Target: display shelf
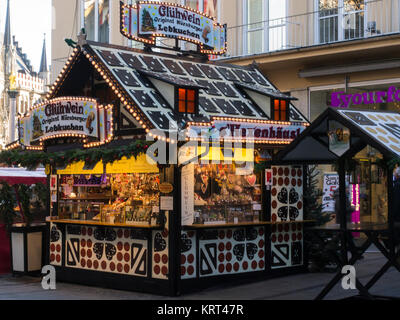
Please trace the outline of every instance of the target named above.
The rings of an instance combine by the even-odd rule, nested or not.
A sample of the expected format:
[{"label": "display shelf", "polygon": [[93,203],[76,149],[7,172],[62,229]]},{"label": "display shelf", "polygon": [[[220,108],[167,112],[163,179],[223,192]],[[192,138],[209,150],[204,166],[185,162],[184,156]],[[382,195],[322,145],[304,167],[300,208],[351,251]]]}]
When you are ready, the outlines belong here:
[{"label": "display shelf", "polygon": [[155,229],[161,229],[161,226],[157,225],[134,224],[111,223],[87,220],[62,219],[56,219],[53,217],[49,219],[46,219],[46,221],[51,222],[57,224],[57,223],[62,224],[72,224],[79,225],[100,226],[121,227],[130,228],[134,228]]},{"label": "display shelf", "polygon": [[249,223],[243,222],[245,223],[238,223],[214,224],[199,224],[187,226],[182,226],[183,231],[184,230],[199,229],[209,229],[222,228],[241,227],[246,227],[259,226],[268,225],[271,223],[269,222],[247,222]]},{"label": "display shelf", "polygon": [[61,198],[58,200],[62,201],[66,201],[70,200],[75,201],[83,201],[100,200],[109,200],[113,197],[105,197],[93,198],[83,197],[81,198]]}]

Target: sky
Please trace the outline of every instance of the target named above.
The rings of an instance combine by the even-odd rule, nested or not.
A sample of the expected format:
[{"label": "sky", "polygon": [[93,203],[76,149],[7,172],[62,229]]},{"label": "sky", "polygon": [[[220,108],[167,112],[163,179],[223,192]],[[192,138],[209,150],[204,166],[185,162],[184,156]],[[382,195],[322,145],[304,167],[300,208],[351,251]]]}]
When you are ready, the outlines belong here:
[{"label": "sky", "polygon": [[[10,0],[11,10],[11,31],[12,35],[15,35],[16,40],[24,53],[26,53],[35,71],[39,71],[44,33],[46,33],[47,57],[47,63],[51,64],[51,39],[52,13],[51,0]],[[0,0],[0,33],[3,34],[5,25],[6,6],[7,2],[6,0]],[[0,41],[2,42],[3,38]]]}]

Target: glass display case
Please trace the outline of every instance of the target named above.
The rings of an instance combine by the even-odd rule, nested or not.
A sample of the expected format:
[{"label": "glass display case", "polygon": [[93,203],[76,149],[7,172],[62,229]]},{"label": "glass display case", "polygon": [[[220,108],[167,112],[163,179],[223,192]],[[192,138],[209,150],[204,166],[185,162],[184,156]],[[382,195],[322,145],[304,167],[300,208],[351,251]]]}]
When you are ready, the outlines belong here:
[{"label": "glass display case", "polygon": [[210,164],[204,165],[200,164],[196,164],[193,169],[194,179],[194,213],[193,224],[206,224],[247,223],[258,222],[262,220],[261,191],[261,175],[255,175],[252,169],[248,169],[244,170],[234,164]]},{"label": "glass display case", "polygon": [[146,173],[127,173],[125,174],[81,175],[59,175],[59,182],[60,180],[58,213],[60,219],[68,219],[91,220],[108,223],[133,224],[142,224],[147,225],[152,223],[159,211],[159,175]]}]

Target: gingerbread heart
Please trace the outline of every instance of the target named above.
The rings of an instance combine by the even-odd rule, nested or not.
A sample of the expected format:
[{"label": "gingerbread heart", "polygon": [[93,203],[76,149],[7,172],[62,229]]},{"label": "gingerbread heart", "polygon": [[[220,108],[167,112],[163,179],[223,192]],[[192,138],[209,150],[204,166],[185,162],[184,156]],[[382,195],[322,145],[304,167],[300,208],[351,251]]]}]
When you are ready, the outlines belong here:
[{"label": "gingerbread heart", "polygon": [[252,187],[256,184],[256,175],[252,174],[253,175],[246,176],[246,180],[248,184]]}]

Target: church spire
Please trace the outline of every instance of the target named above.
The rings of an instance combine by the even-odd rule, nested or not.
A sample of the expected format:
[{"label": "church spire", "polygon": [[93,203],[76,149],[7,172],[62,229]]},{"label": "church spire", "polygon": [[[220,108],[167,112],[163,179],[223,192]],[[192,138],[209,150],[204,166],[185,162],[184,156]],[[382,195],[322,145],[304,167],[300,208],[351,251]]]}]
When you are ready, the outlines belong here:
[{"label": "church spire", "polygon": [[11,45],[11,31],[10,12],[10,0],[7,0],[6,20],[5,28],[3,45],[7,48],[9,48]]},{"label": "church spire", "polygon": [[47,58],[46,49],[46,34],[44,34],[44,38],[43,43],[42,53],[40,65],[39,73],[46,72],[48,72]]}]

